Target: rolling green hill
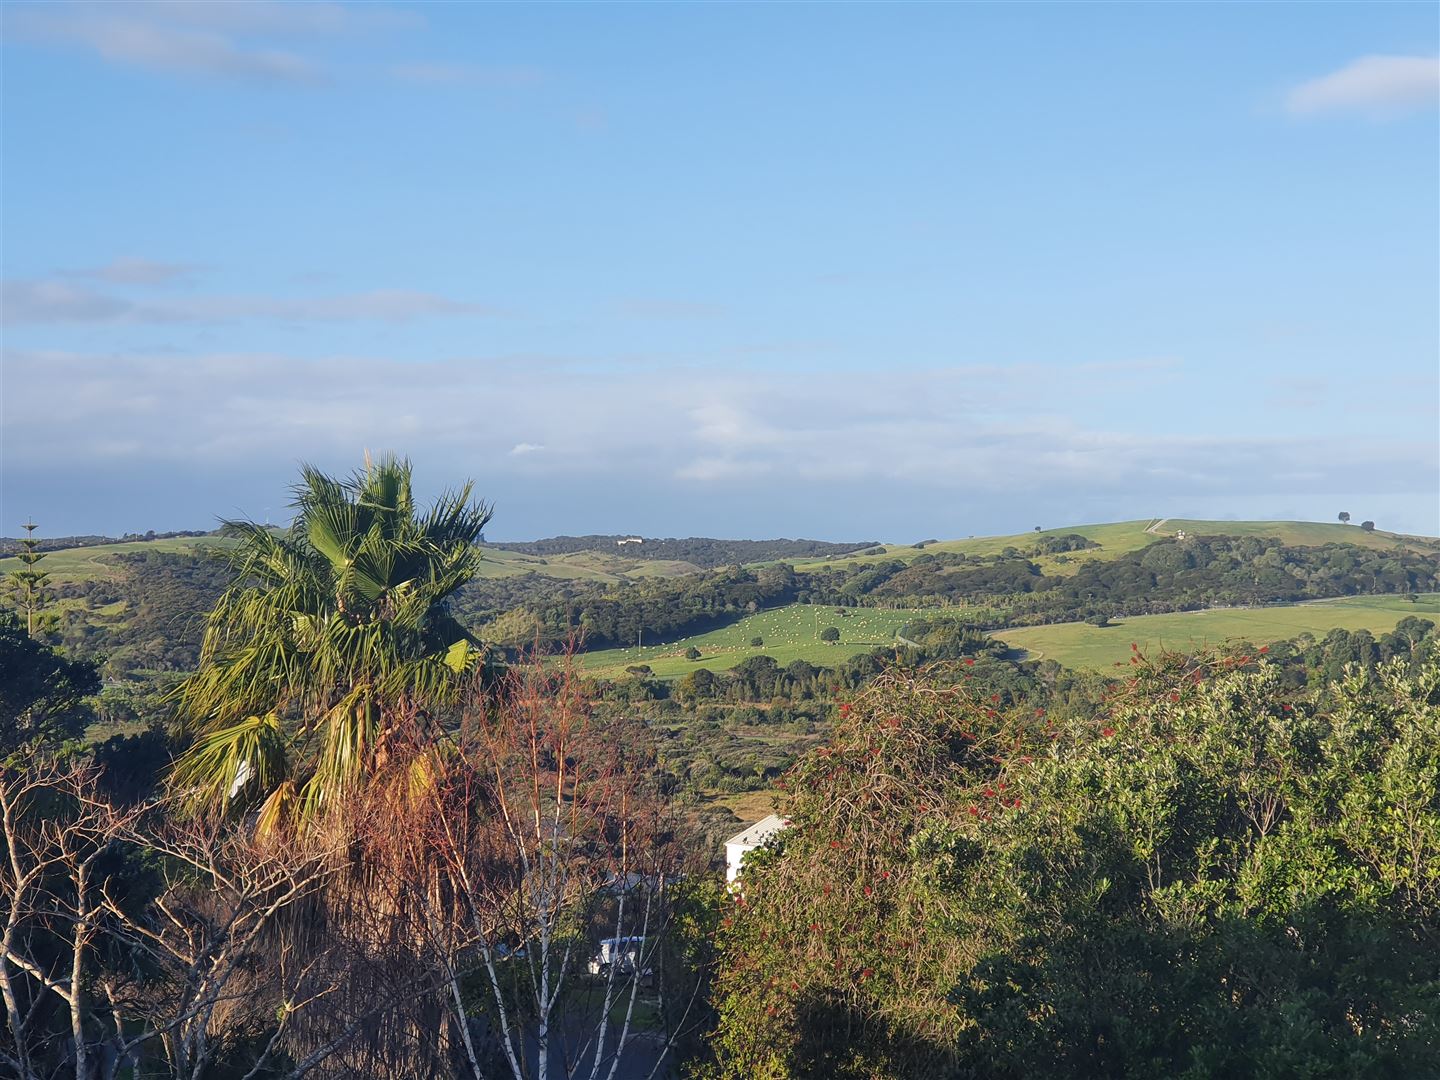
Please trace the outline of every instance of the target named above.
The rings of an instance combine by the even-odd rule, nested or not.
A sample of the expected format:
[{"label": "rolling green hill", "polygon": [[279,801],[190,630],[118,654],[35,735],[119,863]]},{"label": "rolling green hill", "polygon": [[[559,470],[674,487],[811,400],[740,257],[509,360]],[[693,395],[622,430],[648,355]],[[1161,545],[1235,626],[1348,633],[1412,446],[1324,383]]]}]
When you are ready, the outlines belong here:
[{"label": "rolling green hill", "polygon": [[1366,630],[1378,635],[1392,630],[1401,619],[1411,615],[1440,623],[1440,594],[1427,594],[1412,602],[1401,596],[1365,596],[1245,609],[1221,609],[1123,618],[1103,628],[1083,623],[1064,623],[999,631],[994,636],[1026,654],[1027,659],[1052,659],[1070,668],[1100,670],[1128,661],[1133,642],[1143,650],[1182,649],[1240,639],[1260,643],[1293,638],[1306,632],[1321,637],[1331,629]]},{"label": "rolling green hill", "polygon": [[[118,555],[157,552],[192,554],[206,550],[216,551],[228,548],[232,542],[221,537],[208,536],[204,537],[182,537],[69,548],[46,552],[39,568],[49,573],[56,584],[94,580],[110,580],[120,577],[120,570],[113,557]],[[13,557],[0,559],[0,576],[21,568],[20,559]]]},{"label": "rolling green hill", "polygon": [[673,561],[629,559],[604,552],[586,551],[543,557],[494,546],[486,546],[479,576],[490,578],[506,577],[535,573],[543,577],[566,580],[585,580],[611,584],[633,578],[658,576],[670,577],[699,572],[701,568],[689,563]]},{"label": "rolling green hill", "polygon": [[[628,666],[645,664],[660,678],[676,678],[700,667],[716,670],[724,670],[753,655],[769,655],[783,666],[800,659],[826,667],[880,645],[890,644],[899,629],[916,618],[917,611],[870,608],[836,609],[825,605],[793,604],[749,615],[725,627],[662,645],[581,653],[577,660],[582,671],[595,676],[617,676]],[[840,640],[832,643],[819,640],[820,631],[833,625],[840,633]],[[700,660],[687,660],[683,653],[692,646],[702,652]],[[759,635],[765,644],[757,648],[749,643]]]},{"label": "rolling green hill", "polygon": [[[1100,547],[1068,554],[1069,567],[1084,559],[1113,558],[1184,531],[1189,535],[1211,535],[1271,537],[1294,546],[1319,546],[1331,543],[1345,543],[1383,551],[1400,545],[1421,552],[1440,552],[1440,539],[1409,536],[1336,523],[1276,521],[1212,521],[1193,519],[1153,519],[1071,526],[1003,536],[975,537],[931,543],[919,548],[913,545],[884,545],[881,552],[795,562],[796,571],[813,571],[835,566],[899,560],[908,562],[926,553],[953,552],[974,556],[999,555],[1008,547],[1025,553],[1041,538],[1077,534],[1097,543]],[[1039,556],[1034,559],[1048,575],[1064,571],[1054,556]]]},{"label": "rolling green hill", "polygon": [[[508,577],[533,572],[545,577],[565,580],[574,579],[611,583],[634,577],[675,576],[699,572],[701,568],[685,562],[628,559],[601,552],[584,552],[544,558],[496,547],[486,547],[480,573],[481,577]],[[68,548],[46,552],[41,565],[57,584],[117,577],[118,571],[113,556],[157,552],[181,554],[228,549],[233,541],[215,536],[160,539]],[[17,557],[0,558],[0,576],[21,566]]]}]

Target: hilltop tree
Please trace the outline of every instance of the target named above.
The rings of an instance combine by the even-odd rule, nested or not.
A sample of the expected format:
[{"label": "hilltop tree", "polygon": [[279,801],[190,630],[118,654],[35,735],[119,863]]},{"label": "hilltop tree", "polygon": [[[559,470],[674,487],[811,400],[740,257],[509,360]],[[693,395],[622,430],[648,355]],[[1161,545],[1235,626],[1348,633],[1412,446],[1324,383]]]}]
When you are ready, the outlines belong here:
[{"label": "hilltop tree", "polygon": [[1375,522],[1372,520],[1366,520],[1361,522],[1360,528],[1365,531],[1374,531],[1375,527]]},{"label": "hilltop tree", "polygon": [[1339,522],[1348,524],[1351,519],[1351,513],[1342,510],[1338,515]]},{"label": "hilltop tree", "polygon": [[38,564],[46,555],[38,549],[40,542],[32,535],[38,526],[32,520],[22,525],[27,535],[19,541],[21,550],[17,555],[23,567],[10,573],[10,584],[17,608],[25,617],[27,634],[35,635],[39,615],[49,597],[49,574],[38,568]]},{"label": "hilltop tree", "polygon": [[174,692],[180,719],[198,735],[173,772],[172,783],[202,806],[243,808],[265,798],[261,821],[270,826],[289,816],[311,821],[338,803],[341,794],[376,777],[390,760],[390,744],[402,734],[431,743],[440,735],[439,711],[454,704],[482,661],[483,650],[447,610],[447,600],[476,573],[481,555],[475,543],[491,514],[485,503],[471,501],[471,484],[441,496],[424,514],[413,503],[410,462],[387,457],[343,481],[306,466],[294,491],[295,520],[283,535],[251,521],[227,521],[222,531],[239,542],[232,557],[236,580],[209,615],[199,668]]}]

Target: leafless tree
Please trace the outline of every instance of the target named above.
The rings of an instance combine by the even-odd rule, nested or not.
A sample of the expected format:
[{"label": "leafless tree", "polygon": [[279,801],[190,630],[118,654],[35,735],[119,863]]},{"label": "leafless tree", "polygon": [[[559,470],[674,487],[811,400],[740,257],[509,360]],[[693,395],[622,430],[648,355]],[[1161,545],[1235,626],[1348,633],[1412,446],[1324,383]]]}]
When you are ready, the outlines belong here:
[{"label": "leafless tree", "polygon": [[[0,983],[11,1039],[2,1059],[24,1080],[55,1075],[111,1080],[123,1069],[159,1071],[178,1080],[199,1080],[218,1054],[255,1030],[268,1031],[268,1039],[257,1052],[252,1075],[273,1063],[292,1020],[334,989],[314,976],[321,966],[277,935],[282,915],[324,886],[333,860],[280,847],[264,848],[215,823],[167,815],[161,805],[116,806],[99,792],[93,770],[43,762],[25,770],[0,769],[0,829],[5,847],[0,887],[4,934],[0,946]],[[130,860],[141,856],[160,867],[155,890],[138,881]],[[69,1025],[56,1023],[57,1004]]]},{"label": "leafless tree", "polygon": [[581,1077],[610,1080],[644,1060],[656,1074],[695,1015],[696,973],[678,974],[669,949],[673,885],[681,868],[680,848],[661,802],[646,791],[649,761],[621,738],[621,728],[594,719],[581,684],[567,668],[518,665],[499,688],[479,699],[467,714],[452,748],[418,754],[408,765],[409,782],[381,789],[363,813],[370,880],[364,924],[374,928],[391,919],[403,927],[385,935],[437,990],[430,1007],[444,1010],[443,1034],[433,1046],[454,1070],[478,1080],[507,1076],[517,1080]]}]

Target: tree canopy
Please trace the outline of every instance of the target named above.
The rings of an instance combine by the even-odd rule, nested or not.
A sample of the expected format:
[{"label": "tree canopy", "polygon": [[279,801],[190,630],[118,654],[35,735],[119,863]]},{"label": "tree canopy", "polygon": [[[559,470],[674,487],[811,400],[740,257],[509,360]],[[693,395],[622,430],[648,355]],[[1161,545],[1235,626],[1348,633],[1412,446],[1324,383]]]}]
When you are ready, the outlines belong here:
[{"label": "tree canopy", "polygon": [[1110,1077],[1270,1075],[1325,1077],[1430,1075],[1440,1024],[1440,709],[1440,665],[1414,671],[1398,659],[1372,679],[1356,671],[1322,708],[1290,697],[1275,667],[1252,656],[1150,662],[1138,656],[1098,717],[1052,722],[1043,710],[1004,707],[972,689],[968,679],[883,678],[846,707],[833,743],[810,754],[785,779],[790,827],[773,847],[751,855],[722,925],[715,1077]]},{"label": "tree canopy", "polygon": [[491,514],[486,504],[471,500],[471,484],[441,496],[423,513],[414,503],[409,462],[386,457],[343,480],[306,466],[295,490],[295,522],[283,532],[248,521],[226,521],[223,532],[239,541],[232,558],[235,578],[208,618],[198,669],[174,693],[180,716],[195,731],[194,741],[178,763],[172,781],[201,804],[245,806],[266,798],[262,821],[271,824],[292,813],[314,818],[344,789],[378,773],[389,758],[388,744],[403,732],[431,740],[439,734],[436,711],[454,703],[484,658],[476,640],[448,613],[447,600],[475,574],[481,555],[475,544]]}]

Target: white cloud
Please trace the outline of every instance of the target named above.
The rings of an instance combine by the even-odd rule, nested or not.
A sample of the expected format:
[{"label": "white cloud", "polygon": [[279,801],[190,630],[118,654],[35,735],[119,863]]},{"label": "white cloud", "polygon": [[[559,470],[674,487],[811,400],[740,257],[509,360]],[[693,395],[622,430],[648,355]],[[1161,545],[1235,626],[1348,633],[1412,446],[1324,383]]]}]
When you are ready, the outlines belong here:
[{"label": "white cloud", "polygon": [[0,315],[7,326],[28,323],[87,323],[119,321],[135,307],[131,302],[57,280],[9,280],[0,285]]},{"label": "white cloud", "polygon": [[274,44],[275,40],[423,23],[419,15],[376,7],[353,7],[335,3],[280,3],[267,0],[212,0],[204,3],[185,0],[112,1],[104,3],[88,2],[12,5],[8,25],[21,38],[88,50],[113,64],[163,73],[293,83],[319,82],[321,69],[309,58]]},{"label": "white cloud", "polygon": [[[405,322],[425,317],[499,314],[494,307],[418,291],[393,289],[315,297],[207,296],[140,302],[52,279],[30,280],[18,279],[4,282],[0,294],[0,312],[6,325],[101,323],[142,324],[219,323],[262,319],[299,322],[358,321]],[[131,273],[131,281],[143,280],[144,272],[132,267],[118,271]],[[113,263],[109,280],[115,280]]]},{"label": "white cloud", "polygon": [[161,285],[190,277],[202,269],[198,264],[180,263],[171,263],[135,257],[119,257],[102,266],[81,269],[70,272],[70,276],[89,278],[124,285]]},{"label": "white cloud", "polygon": [[910,491],[920,503],[964,497],[1051,502],[1085,496],[1164,500],[1255,494],[1371,490],[1376,494],[1433,491],[1438,481],[1434,447],[1396,439],[1337,440],[1328,436],[1209,435],[1202,417],[1193,430],[1116,431],[1085,423],[1075,401],[1094,389],[1094,370],[1031,366],[1022,372],[957,368],[853,372],[841,380],[819,380],[801,373],[692,372],[682,379],[626,370],[572,370],[557,380],[554,371],[483,358],[421,364],[362,357],[304,360],[278,355],[110,356],[16,350],[5,356],[7,470],[87,469],[99,460],[138,476],[179,468],[229,467],[235,461],[349,460],[362,446],[389,447],[445,463],[452,473],[503,479],[524,462],[525,475],[642,497],[677,489],[786,505],[798,497],[846,501]]},{"label": "white cloud", "polygon": [[1440,102],[1440,57],[1368,55],[1360,58],[1332,73],[1300,84],[1289,92],[1285,103],[1292,113],[1305,114],[1336,110],[1360,110],[1376,112],[1390,112],[1410,108],[1433,107]]}]

